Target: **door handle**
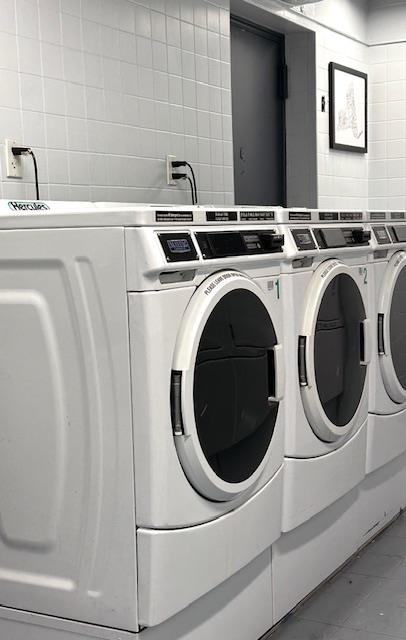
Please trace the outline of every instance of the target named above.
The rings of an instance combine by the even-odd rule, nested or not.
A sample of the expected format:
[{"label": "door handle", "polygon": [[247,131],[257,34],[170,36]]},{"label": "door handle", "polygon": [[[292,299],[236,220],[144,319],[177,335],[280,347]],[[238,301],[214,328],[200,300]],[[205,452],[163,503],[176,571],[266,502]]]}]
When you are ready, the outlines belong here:
[{"label": "door handle", "polygon": [[308,386],[307,372],[306,355],[306,348],[307,336],[299,336],[298,349],[298,359],[299,381],[299,386]]},{"label": "door handle", "polygon": [[284,395],[285,387],[285,371],[284,354],[283,347],[281,344],[277,344],[268,352],[273,354],[273,359],[274,371],[275,375],[274,392],[272,396],[271,392],[268,397],[268,402],[279,402],[283,399]]},{"label": "door handle", "polygon": [[361,322],[360,329],[360,349],[361,357],[360,361],[361,365],[366,365],[370,363],[371,357],[371,335],[370,329],[371,325],[369,319],[365,319],[365,320]]}]

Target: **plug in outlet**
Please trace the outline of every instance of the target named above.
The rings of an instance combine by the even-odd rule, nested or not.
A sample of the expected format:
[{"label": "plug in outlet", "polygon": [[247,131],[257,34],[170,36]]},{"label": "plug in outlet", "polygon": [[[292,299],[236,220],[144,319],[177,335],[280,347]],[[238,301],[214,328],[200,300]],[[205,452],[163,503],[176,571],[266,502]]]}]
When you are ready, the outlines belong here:
[{"label": "plug in outlet", "polygon": [[172,164],[176,159],[176,155],[167,155],[166,158],[166,167],[167,181],[167,185],[173,186],[177,184],[176,183],[172,178],[173,169]]},{"label": "plug in outlet", "polygon": [[6,170],[6,174],[7,178],[22,179],[22,167],[21,156],[15,156],[12,152],[12,148],[21,145],[16,140],[12,139],[5,139],[5,150]]}]

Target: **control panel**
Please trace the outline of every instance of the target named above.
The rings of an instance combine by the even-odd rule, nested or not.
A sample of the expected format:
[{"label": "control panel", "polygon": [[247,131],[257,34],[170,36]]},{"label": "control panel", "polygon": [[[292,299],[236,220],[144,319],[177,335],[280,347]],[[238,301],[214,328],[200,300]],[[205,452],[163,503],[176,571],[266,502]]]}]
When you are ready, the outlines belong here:
[{"label": "control panel", "polygon": [[391,243],[391,239],[388,232],[387,228],[384,226],[375,226],[371,227],[373,228],[374,235],[378,244],[389,244]]},{"label": "control panel", "polygon": [[323,228],[314,228],[314,234],[317,242],[320,249],[338,248],[359,246],[368,245],[371,236],[371,232],[360,227],[351,228],[341,227],[333,228],[329,227]]},{"label": "control panel", "polygon": [[395,243],[405,243],[406,241],[406,225],[401,225],[403,226],[396,226],[388,227],[392,240]]},{"label": "control panel", "polygon": [[176,233],[162,233],[158,234],[159,239],[165,255],[167,262],[180,262],[194,260],[198,260],[198,255],[190,233],[184,232],[180,232]]},{"label": "control panel", "polygon": [[273,230],[248,230],[246,231],[202,232],[195,233],[196,238],[204,259],[224,258],[227,257],[272,253],[282,251],[284,240],[283,235],[278,234]]},{"label": "control panel", "polygon": [[311,232],[309,228],[291,228],[291,232],[296,244],[297,248],[301,251],[306,251],[313,250],[317,248],[315,243]]}]

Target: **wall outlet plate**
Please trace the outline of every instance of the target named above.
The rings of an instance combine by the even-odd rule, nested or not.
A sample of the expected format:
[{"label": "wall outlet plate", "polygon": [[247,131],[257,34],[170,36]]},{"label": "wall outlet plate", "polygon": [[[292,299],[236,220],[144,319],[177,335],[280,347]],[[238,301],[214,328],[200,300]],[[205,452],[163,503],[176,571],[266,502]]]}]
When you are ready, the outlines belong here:
[{"label": "wall outlet plate", "polygon": [[5,150],[6,170],[6,174],[7,178],[22,179],[22,167],[21,156],[14,156],[12,152],[12,147],[17,146],[21,146],[21,143],[13,139],[5,139]]},{"label": "wall outlet plate", "polygon": [[173,171],[172,162],[176,161],[176,156],[174,155],[167,155],[166,158],[166,169],[167,185],[173,186],[176,185],[176,181],[172,179],[172,175]]}]

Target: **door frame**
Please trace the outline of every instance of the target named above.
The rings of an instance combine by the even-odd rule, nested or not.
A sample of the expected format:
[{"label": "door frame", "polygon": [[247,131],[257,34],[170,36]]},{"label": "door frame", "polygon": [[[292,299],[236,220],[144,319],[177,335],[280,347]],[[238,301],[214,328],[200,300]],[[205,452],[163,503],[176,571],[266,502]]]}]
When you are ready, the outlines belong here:
[{"label": "door frame", "polygon": [[[254,22],[231,13],[230,18],[230,27],[235,26],[240,28],[278,44],[280,48],[281,56],[281,62],[280,67],[286,67],[285,34],[277,32],[265,27],[260,26]],[[283,138],[282,151],[282,161],[283,165],[282,178],[282,201],[280,206],[287,207],[287,168],[286,164],[287,160],[286,139],[286,94],[281,98],[282,104],[282,134]],[[281,86],[278,86],[278,92],[281,93]],[[280,76],[279,83],[280,85],[283,79]],[[231,96],[233,89],[231,84]],[[231,55],[231,65],[233,64]],[[234,194],[235,196],[235,187]]]}]

